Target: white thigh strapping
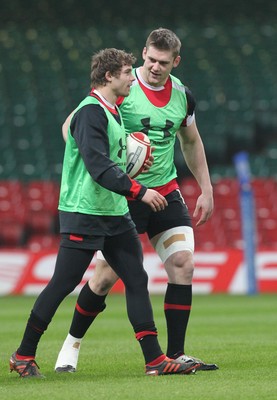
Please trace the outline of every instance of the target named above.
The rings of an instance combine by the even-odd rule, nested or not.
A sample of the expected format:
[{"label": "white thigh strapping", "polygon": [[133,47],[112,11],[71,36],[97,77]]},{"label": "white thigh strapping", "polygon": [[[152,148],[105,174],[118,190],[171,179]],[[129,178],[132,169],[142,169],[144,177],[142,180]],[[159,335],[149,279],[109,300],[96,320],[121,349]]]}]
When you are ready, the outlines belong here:
[{"label": "white thigh strapping", "polygon": [[186,226],[180,226],[168,230],[163,233],[157,242],[155,248],[156,251],[160,257],[163,263],[167,260],[169,256],[179,251],[190,251],[193,255],[194,251],[194,237],[193,228]]}]

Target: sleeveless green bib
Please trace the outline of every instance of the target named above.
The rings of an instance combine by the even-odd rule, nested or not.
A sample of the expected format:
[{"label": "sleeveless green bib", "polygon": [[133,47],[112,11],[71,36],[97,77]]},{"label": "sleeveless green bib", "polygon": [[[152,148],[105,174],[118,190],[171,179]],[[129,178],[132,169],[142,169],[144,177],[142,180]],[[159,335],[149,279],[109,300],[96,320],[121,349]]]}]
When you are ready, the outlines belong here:
[{"label": "sleeveless green bib", "polygon": [[151,145],[155,147],[154,156],[154,162],[149,171],[145,174],[140,174],[136,179],[147,187],[154,187],[164,185],[177,176],[177,172],[174,163],[174,146],[176,137],[176,133],[186,116],[187,110],[187,103],[185,91],[185,87],[178,78],[171,76],[172,84],[172,91],[170,101],[163,107],[155,107],[149,100],[139,85],[138,81],[134,81],[131,90],[130,95],[126,97],[120,107],[126,131],[128,133],[139,131],[146,133],[150,137]]},{"label": "sleeveless green bib", "polygon": [[[61,187],[59,206],[59,210],[70,212],[79,212],[84,214],[108,216],[120,216],[126,214],[128,210],[127,202],[125,197],[110,191],[104,188],[95,182],[87,170],[80,154],[75,140],[69,132],[64,157]],[[108,120],[108,133],[110,148],[110,158],[126,172],[126,134],[124,129],[124,125],[120,126],[110,112],[103,106]],[[92,104],[101,104],[95,97],[88,96],[80,103],[75,112],[85,105]]]}]

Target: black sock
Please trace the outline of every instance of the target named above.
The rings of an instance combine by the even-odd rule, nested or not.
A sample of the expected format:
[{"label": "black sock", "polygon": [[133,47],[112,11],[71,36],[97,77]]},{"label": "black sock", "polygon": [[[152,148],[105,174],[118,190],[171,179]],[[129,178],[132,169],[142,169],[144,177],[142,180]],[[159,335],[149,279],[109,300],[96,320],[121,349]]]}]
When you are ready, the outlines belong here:
[{"label": "black sock", "polygon": [[144,356],[145,362],[145,364],[149,363],[163,354],[163,353],[158,342],[157,335],[157,330],[155,327],[154,322],[150,322],[139,326],[135,328],[136,337],[139,342],[140,345]]},{"label": "black sock", "polygon": [[105,302],[106,295],[102,296],[97,295],[92,291],[87,282],[82,289],[78,297],[69,333],[76,338],[83,338],[86,332],[92,323],[99,313],[103,311],[106,307]]},{"label": "black sock", "polygon": [[173,284],[169,283],[166,291],[164,305],[164,309],[167,325],[168,344],[166,353],[168,357],[172,357],[177,354],[184,354],[184,349],[185,337],[191,309],[192,299],[192,285],[183,285]]},{"label": "black sock", "polygon": [[32,310],[27,323],[21,344],[17,351],[18,355],[26,356],[35,357],[38,344],[42,335],[47,328],[48,324],[35,315]]}]

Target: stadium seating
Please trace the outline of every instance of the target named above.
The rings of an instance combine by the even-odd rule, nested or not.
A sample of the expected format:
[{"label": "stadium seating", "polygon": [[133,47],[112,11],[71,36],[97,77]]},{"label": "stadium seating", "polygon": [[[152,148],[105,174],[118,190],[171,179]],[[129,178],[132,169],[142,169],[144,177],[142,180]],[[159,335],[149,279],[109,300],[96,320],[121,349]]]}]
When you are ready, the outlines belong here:
[{"label": "stadium seating", "polygon": [[1,224],[0,241],[0,247],[7,248],[15,248],[19,247],[24,246],[25,240],[25,226],[21,223],[14,221],[5,221]]},{"label": "stadium seating", "polygon": [[54,249],[57,250],[60,242],[60,235],[53,234],[47,233],[43,233],[41,234],[34,234],[30,236],[26,243],[26,248],[32,252],[36,253],[37,252],[44,250]]},{"label": "stadium seating", "polygon": [[[242,221],[240,209],[240,193],[237,179],[227,178],[223,178],[214,183],[214,192],[215,208],[214,213],[210,221],[200,227],[195,227],[195,235],[196,249],[202,249],[209,250],[224,248],[235,248],[242,249],[244,245],[242,238]],[[258,248],[277,248],[277,207],[276,203],[277,189],[277,181],[273,178],[252,178],[252,187],[255,207],[256,225],[256,243]],[[199,192],[199,191],[194,181],[184,179],[180,186],[183,196],[192,215]]]},{"label": "stadium seating", "polygon": [[59,190],[58,184],[54,182],[44,181],[36,181],[25,183],[25,184],[17,180],[15,181],[0,181],[0,219],[1,223],[0,236],[0,247],[24,247],[32,235],[43,234],[55,234],[58,230],[58,214],[57,210]]},{"label": "stadium seating", "polygon": [[[36,251],[57,246],[59,242],[59,230],[57,206],[58,205],[59,187],[57,183],[49,181],[31,181],[24,184],[17,181],[0,181],[0,219],[1,223],[0,236],[0,248],[15,247],[28,248]],[[239,186],[236,179],[228,178],[223,178],[214,183],[214,191],[215,209],[212,218],[205,224],[199,227],[195,227],[196,220],[194,219],[196,250],[210,250],[229,248],[243,249],[242,230],[242,221],[240,209],[240,195]],[[258,248],[277,248],[277,206],[276,202],[277,194],[277,181],[273,178],[254,178],[252,184],[255,207],[257,242]],[[192,216],[200,191],[196,182],[192,177],[180,181],[180,189],[188,207],[190,213]],[[146,235],[141,235],[144,251],[153,249]]]}]

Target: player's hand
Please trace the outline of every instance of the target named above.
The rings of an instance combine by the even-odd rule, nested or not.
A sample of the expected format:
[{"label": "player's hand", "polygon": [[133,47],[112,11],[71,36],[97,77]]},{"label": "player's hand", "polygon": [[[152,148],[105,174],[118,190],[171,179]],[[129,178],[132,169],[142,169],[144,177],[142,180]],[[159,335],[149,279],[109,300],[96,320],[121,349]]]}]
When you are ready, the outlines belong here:
[{"label": "player's hand", "polygon": [[152,155],[153,151],[154,153],[155,147],[151,147],[151,149],[149,157],[145,162],[144,165],[144,167],[141,173],[147,173],[153,164],[154,162],[154,156]]},{"label": "player's hand", "polygon": [[155,212],[164,210],[167,205],[168,204],[166,199],[160,194],[156,191],[151,189],[147,189],[147,190],[143,197],[142,196],[142,201],[150,206],[153,211]]},{"label": "player's hand", "polygon": [[214,207],[214,203],[212,194],[206,195],[202,193],[198,198],[196,204],[195,211],[194,209],[193,217],[196,218],[200,215],[200,217],[195,226],[199,226],[203,224],[209,220],[213,212]]}]

